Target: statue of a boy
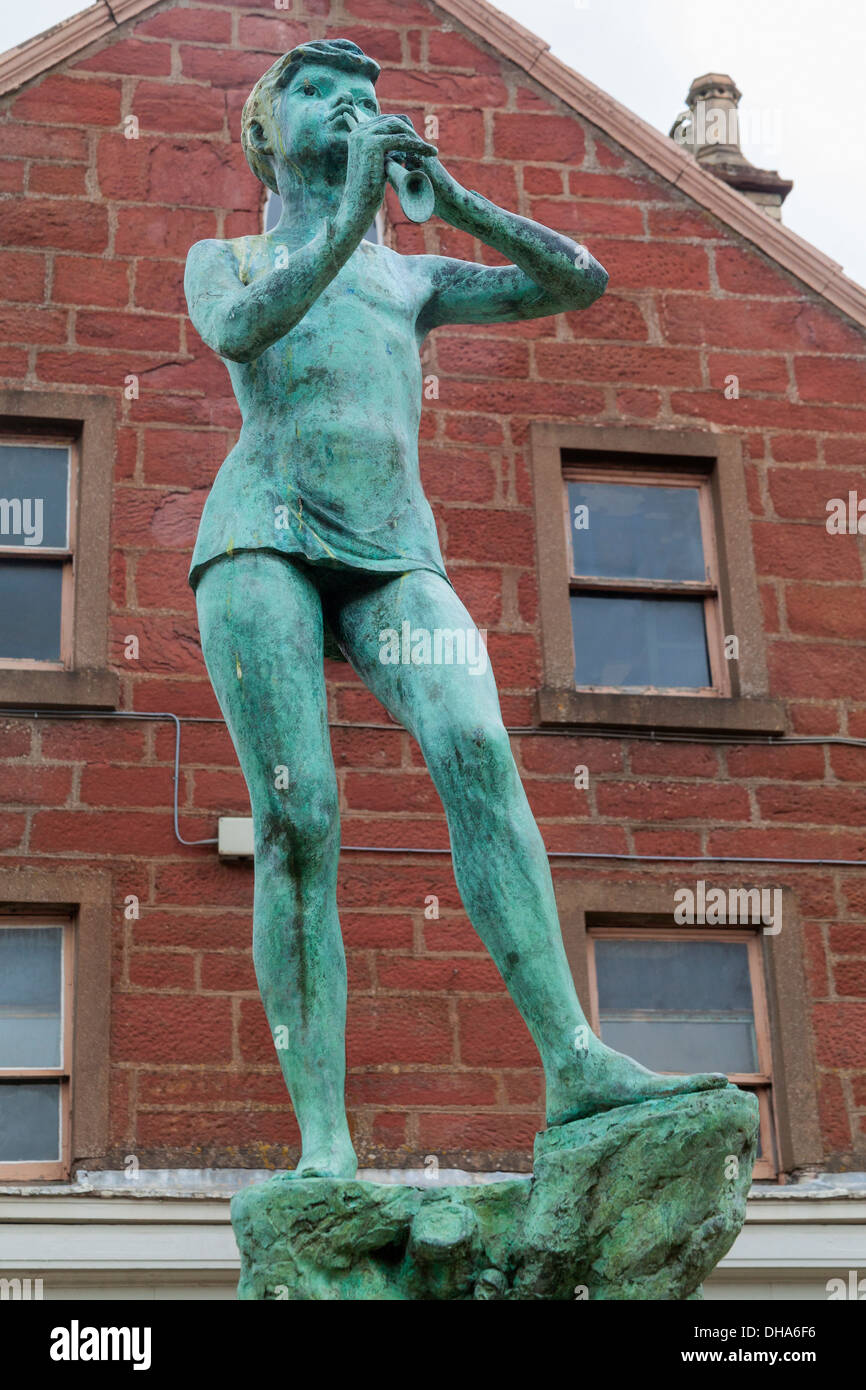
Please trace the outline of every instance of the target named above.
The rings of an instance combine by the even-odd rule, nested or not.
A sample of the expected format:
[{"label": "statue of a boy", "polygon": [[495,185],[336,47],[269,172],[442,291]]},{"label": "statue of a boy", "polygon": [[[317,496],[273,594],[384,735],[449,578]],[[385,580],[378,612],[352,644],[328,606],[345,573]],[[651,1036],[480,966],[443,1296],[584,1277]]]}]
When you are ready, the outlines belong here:
[{"label": "statue of a boy", "polygon": [[[335,895],[340,837],[337,786],[329,740],[322,652],[330,635],[370,690],[418,742],[446,811],[457,883],[470,920],[489,950],[539,1049],[545,1072],[548,1125],[641,1100],[724,1085],[724,1076],[660,1076],[604,1046],[587,1028],[564,953],[547,856],[516,769],[490,669],[466,662],[384,659],[385,632],[478,634],[446,575],[432,514],[421,488],[417,445],[422,389],[419,346],[439,324],[517,321],[587,307],[603,293],[608,275],[587,252],[566,237],[500,208],[456,182],[406,117],[380,114],[374,87],[380,67],[349,40],[308,42],[280,58],[256,84],[243,110],[242,141],[251,169],[282,198],[282,216],[272,231],[227,241],[199,241],[189,252],[185,283],[191,319],[204,341],[225,360],[244,421],[238,442],[223,464],[205,506],[191,567],[204,655],[248,785],[255,829],[254,962],[269,1025],[289,1038],[279,1055],[304,1142],[296,1176],[352,1177],[358,1167],[344,1112],[346,969]],[[362,239],[384,200],[386,155],[396,154],[432,180],[438,217],[503,253],[513,264],[496,268],[433,255],[405,256]]]}]

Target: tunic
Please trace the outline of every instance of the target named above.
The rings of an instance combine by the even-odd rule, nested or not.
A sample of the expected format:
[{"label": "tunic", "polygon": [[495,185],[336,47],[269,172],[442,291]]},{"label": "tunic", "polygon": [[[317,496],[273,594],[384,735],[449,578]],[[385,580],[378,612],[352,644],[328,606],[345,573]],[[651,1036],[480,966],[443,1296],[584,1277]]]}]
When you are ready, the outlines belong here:
[{"label": "tunic", "polygon": [[[194,589],[205,567],[220,558],[251,550],[269,550],[332,569],[397,575],[413,569],[430,570],[448,582],[431,509],[421,486],[417,444],[422,379],[414,327],[416,290],[400,255],[363,243],[291,333],[249,363],[225,362],[245,421],[238,441],[219,469],[203,511],[189,573]],[[326,621],[326,654],[344,660],[334,642]]]}]

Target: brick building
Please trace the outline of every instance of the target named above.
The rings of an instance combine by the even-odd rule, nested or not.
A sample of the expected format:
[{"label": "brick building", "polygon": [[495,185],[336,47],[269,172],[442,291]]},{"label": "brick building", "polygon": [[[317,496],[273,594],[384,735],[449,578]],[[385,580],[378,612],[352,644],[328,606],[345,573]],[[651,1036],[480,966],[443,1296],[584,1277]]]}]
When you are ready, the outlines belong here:
[{"label": "brick building", "polygon": [[[60,1275],[52,1212],[75,1200],[87,1252],[86,1191],[109,1189],[131,1232],[166,1219],[182,1230],[184,1193],[225,1242],[224,1192],[213,1172],[292,1166],[298,1139],[255,983],[249,947],[252,891],[245,788],[203,666],[187,566],[204,497],[240,423],[225,370],[188,323],[181,276],[192,241],[255,233],[267,213],[238,141],[240,109],[254,81],[279,54],[305,38],[348,36],[382,62],[381,105],[437,124],[442,159],[465,186],[586,242],[611,275],[608,293],[588,311],[516,325],[438,329],[425,343],[421,465],[452,580],[487,639],[519,767],[551,857],[566,945],[584,1005],[606,1038],[657,1065],[724,1069],[760,1095],[763,1133],[755,1202],[728,1285],[786,1269],[804,1286],[861,1259],[866,1131],[866,613],[858,504],[866,413],[866,292],[764,210],[784,180],[722,175],[560,63],[540,40],[480,0],[292,0],[286,9],[238,0],[127,0],[90,9],[0,59],[0,459],[3,465],[0,644],[0,936],[18,1041],[0,1062],[0,1220],[11,1223],[3,1263]],[[341,913],[349,966],[348,1105],[361,1163],[373,1169],[431,1166],[526,1171],[542,1112],[541,1075],[532,1041],[459,906],[440,804],[417,749],[344,664],[326,668],[342,817]],[[116,1263],[138,1287],[186,1279],[230,1294],[231,1260],[158,1258],[138,1233]],[[409,225],[390,193],[381,234],[396,250],[498,259],[444,224]],[[729,897],[763,889],[782,915],[715,920],[699,907],[716,888]],[[795,1255],[761,1256],[776,1229],[804,1234]],[[27,509],[21,484],[38,474],[50,519]],[[674,917],[685,889],[696,896],[696,921]],[[95,1280],[86,1252],[72,1273]]]}]

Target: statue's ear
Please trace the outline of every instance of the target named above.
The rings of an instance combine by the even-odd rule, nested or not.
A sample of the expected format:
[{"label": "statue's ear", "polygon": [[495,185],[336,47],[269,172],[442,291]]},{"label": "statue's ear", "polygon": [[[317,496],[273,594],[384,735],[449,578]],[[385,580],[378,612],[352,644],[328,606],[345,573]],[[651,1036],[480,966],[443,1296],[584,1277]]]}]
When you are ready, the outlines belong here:
[{"label": "statue's ear", "polygon": [[258,152],[265,154],[273,154],[262,124],[258,121],[255,121],[250,124],[248,137],[251,144]]}]

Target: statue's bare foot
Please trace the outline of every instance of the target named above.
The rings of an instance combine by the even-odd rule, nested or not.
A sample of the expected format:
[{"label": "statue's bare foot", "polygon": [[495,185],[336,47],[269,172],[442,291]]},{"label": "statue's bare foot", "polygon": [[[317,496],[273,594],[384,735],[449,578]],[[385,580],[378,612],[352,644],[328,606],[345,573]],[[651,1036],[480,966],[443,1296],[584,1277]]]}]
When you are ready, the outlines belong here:
[{"label": "statue's bare foot", "polygon": [[349,1139],[343,1140],[332,1140],[319,1146],[305,1147],[298,1165],[286,1175],[292,1179],[331,1178],[344,1179],[353,1179],[356,1175],[358,1166],[357,1157]]},{"label": "statue's bare foot", "polygon": [[560,1125],[621,1106],[724,1087],[728,1084],[727,1076],[717,1073],[705,1073],[690,1075],[667,1075],[653,1072],[630,1058],[607,1047],[590,1033],[587,1047],[575,1050],[574,1058],[547,1076],[547,1122],[549,1126]]}]

